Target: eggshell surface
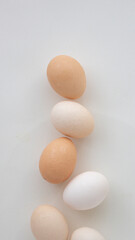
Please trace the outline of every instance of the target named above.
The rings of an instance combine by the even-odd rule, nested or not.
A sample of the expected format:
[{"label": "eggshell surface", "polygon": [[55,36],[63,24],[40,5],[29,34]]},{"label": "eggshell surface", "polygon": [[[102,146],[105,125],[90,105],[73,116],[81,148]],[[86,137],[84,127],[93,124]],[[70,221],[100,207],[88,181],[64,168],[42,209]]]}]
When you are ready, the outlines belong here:
[{"label": "eggshell surface", "polygon": [[57,103],[53,108],[51,114],[51,119],[54,126],[58,131],[65,135],[76,138],[82,138],[88,136],[92,131],[94,127],[94,122],[93,118],[91,114],[85,107],[80,104],[76,102],[68,101],[64,101]]},{"label": "eggshell surface", "polygon": [[39,162],[39,166],[40,172],[43,178],[47,180],[48,182],[55,183],[55,184],[63,182],[70,177],[74,169],[76,164],[77,152],[75,146],[71,140],[65,137],[61,137],[61,138],[56,139],[47,145],[42,154]]},{"label": "eggshell surface", "polygon": [[86,210],[94,208],[100,204],[106,197],[108,193],[109,185],[107,179],[101,174],[97,172],[93,172],[87,171],[89,172],[85,172],[77,176],[70,181],[66,187],[63,193],[63,198],[64,202],[68,204],[71,208],[78,210]]},{"label": "eggshell surface", "polygon": [[103,237],[99,232],[94,229],[86,227],[81,227],[83,228],[80,228],[74,231],[71,237],[71,240],[105,240]]},{"label": "eggshell surface", "polygon": [[59,55],[52,59],[48,65],[47,69],[47,73],[48,79],[53,89],[60,95],[66,98],[68,98],[75,99],[80,97],[83,93],[86,87],[86,80],[85,73],[82,67],[78,61],[73,58],[69,56],[63,55]]},{"label": "eggshell surface", "polygon": [[37,240],[67,240],[68,234],[68,226],[66,221],[63,215],[55,208],[51,206],[47,205],[42,205],[38,207],[34,210],[34,211],[31,218],[31,227],[33,234]]}]

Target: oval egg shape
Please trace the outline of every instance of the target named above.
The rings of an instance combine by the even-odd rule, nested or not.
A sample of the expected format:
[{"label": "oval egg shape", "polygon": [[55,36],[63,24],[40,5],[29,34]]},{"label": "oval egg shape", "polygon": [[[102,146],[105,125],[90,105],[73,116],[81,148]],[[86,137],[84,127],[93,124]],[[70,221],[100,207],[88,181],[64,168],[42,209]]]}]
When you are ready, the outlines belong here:
[{"label": "oval egg shape", "polygon": [[82,95],[85,90],[86,86],[86,80],[85,73],[82,67],[78,61],[73,58],[69,56],[63,55],[59,55],[52,59],[48,65],[47,69],[47,73],[48,79],[53,89],[60,95],[66,98],[74,99],[78,98]]},{"label": "oval egg shape", "polygon": [[89,172],[85,172],[77,176],[70,181],[66,187],[63,193],[63,198],[64,202],[70,206],[72,208],[78,210],[85,210],[92,209],[98,206],[106,197],[108,193],[109,187],[108,181],[107,180],[104,175],[101,174],[97,172],[87,171]]},{"label": "oval egg shape", "polygon": [[62,137],[54,140],[50,143],[47,146],[43,151],[39,162],[39,166],[40,172],[43,178],[49,182],[52,183],[56,184],[61,183],[68,179],[71,175],[75,167],[76,163],[77,153],[74,143],[69,139],[65,137]]},{"label": "oval egg shape", "polygon": [[68,226],[66,221],[63,215],[60,211],[53,207],[48,205],[42,205],[38,207],[37,207],[34,211],[31,218],[31,226],[32,232],[36,239],[39,240],[67,240],[68,234]]},{"label": "oval egg shape", "polygon": [[57,103],[53,108],[51,114],[51,119],[54,126],[58,131],[67,136],[75,138],[82,138],[88,136],[92,131],[94,127],[94,122],[93,118],[91,114],[85,107],[80,104],[76,102],[68,101],[64,101]]},{"label": "oval egg shape", "polygon": [[71,237],[71,240],[105,240],[103,236],[97,231],[94,229],[86,227],[83,227],[76,229],[73,233]]}]

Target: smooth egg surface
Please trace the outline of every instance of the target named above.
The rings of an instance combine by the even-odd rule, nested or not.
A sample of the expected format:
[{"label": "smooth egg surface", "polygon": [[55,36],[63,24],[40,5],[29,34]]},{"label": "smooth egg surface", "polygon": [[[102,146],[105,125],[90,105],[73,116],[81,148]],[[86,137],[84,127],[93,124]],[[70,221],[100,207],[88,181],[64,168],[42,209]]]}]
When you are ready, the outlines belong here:
[{"label": "smooth egg surface", "polygon": [[67,240],[68,236],[68,226],[66,221],[62,213],[55,208],[51,206],[47,205],[42,205],[38,207],[34,210],[34,211],[31,218],[31,227],[33,234],[37,240]]},{"label": "smooth egg surface", "polygon": [[99,232],[94,229],[86,227],[81,227],[83,228],[80,228],[74,231],[71,237],[71,240],[105,240],[104,238]]},{"label": "smooth egg surface", "polygon": [[77,156],[77,152],[74,144],[71,140],[65,137],[61,137],[61,138],[56,139],[49,143],[45,149],[44,149],[39,162],[39,166],[40,172],[43,178],[47,180],[48,182],[56,184],[59,183],[63,182],[68,179],[71,175],[75,167],[76,163]]},{"label": "smooth egg surface", "polygon": [[65,135],[75,138],[82,138],[88,136],[92,131],[94,127],[94,122],[93,118],[91,114],[85,107],[80,104],[76,102],[68,101],[64,101],[57,103],[53,108],[51,114],[51,119],[54,126],[58,131]]},{"label": "smooth egg surface", "polygon": [[94,208],[100,204],[106,197],[108,193],[109,185],[107,180],[104,175],[101,174],[97,172],[87,171],[89,172],[85,172],[77,176],[70,181],[66,187],[63,193],[63,198],[64,202],[68,204],[71,208],[78,210],[86,210]]},{"label": "smooth egg surface", "polygon": [[82,67],[78,61],[73,58],[69,56],[63,55],[59,55],[52,59],[48,65],[47,69],[47,73],[48,79],[53,89],[60,95],[66,98],[69,98],[74,99],[78,98],[82,95],[85,90],[86,86],[86,80],[85,73]]}]

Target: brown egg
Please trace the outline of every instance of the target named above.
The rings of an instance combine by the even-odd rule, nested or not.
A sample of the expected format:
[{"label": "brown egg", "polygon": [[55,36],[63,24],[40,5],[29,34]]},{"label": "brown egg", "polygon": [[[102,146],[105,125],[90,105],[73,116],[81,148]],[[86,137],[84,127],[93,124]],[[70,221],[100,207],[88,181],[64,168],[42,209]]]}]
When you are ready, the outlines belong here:
[{"label": "brown egg", "polygon": [[77,155],[76,149],[73,143],[70,139],[63,137],[61,137],[51,142],[44,150],[42,154],[39,162],[39,166],[40,172],[43,178],[47,180],[47,181],[55,184],[63,182],[68,179],[71,175],[75,167]]},{"label": "brown egg", "polygon": [[56,57],[52,59],[48,65],[47,69],[47,73],[48,79],[53,89],[60,95],[66,98],[74,99],[78,98],[84,93],[86,86],[86,80],[85,73],[82,67],[78,61],[71,57],[64,55],[59,55],[61,56],[56,56]]},{"label": "brown egg", "polygon": [[48,205],[42,205],[38,207],[34,210],[34,211],[31,218],[31,226],[32,232],[36,239],[39,240],[67,240],[68,234],[68,226],[66,221],[63,215],[60,211],[53,207]]}]

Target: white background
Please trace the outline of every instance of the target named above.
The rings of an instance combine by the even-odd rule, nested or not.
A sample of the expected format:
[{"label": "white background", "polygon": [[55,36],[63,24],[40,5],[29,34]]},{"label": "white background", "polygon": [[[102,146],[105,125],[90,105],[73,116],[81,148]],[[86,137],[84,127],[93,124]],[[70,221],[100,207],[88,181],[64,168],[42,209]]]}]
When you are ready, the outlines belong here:
[{"label": "white background", "polygon": [[[104,235],[106,240],[120,240],[135,239],[135,71],[134,67],[135,41],[135,7],[134,0],[53,0],[0,0],[0,101],[1,117],[0,146],[1,150],[0,161],[0,240],[30,240],[34,239],[30,229],[30,219],[33,209],[39,205],[49,203],[59,208],[63,213],[69,222],[70,234],[76,227],[87,226],[97,229]],[[48,143],[61,135],[55,130],[50,121],[50,112],[54,104],[64,99],[54,92],[47,81],[46,72],[47,65],[51,58],[60,54],[65,54],[73,56],[81,63],[85,70],[87,78],[87,88],[84,95],[77,101],[83,104],[93,113],[95,121],[95,130],[91,136],[81,140],[73,140],[78,150],[78,161],[73,176],[86,170],[94,170],[103,173],[108,179],[110,183],[110,192],[108,198],[100,206],[93,210],[83,212],[73,211],[62,202],[62,193],[66,183],[59,185],[52,185],[44,181],[39,174],[38,165],[41,152]]]}]

